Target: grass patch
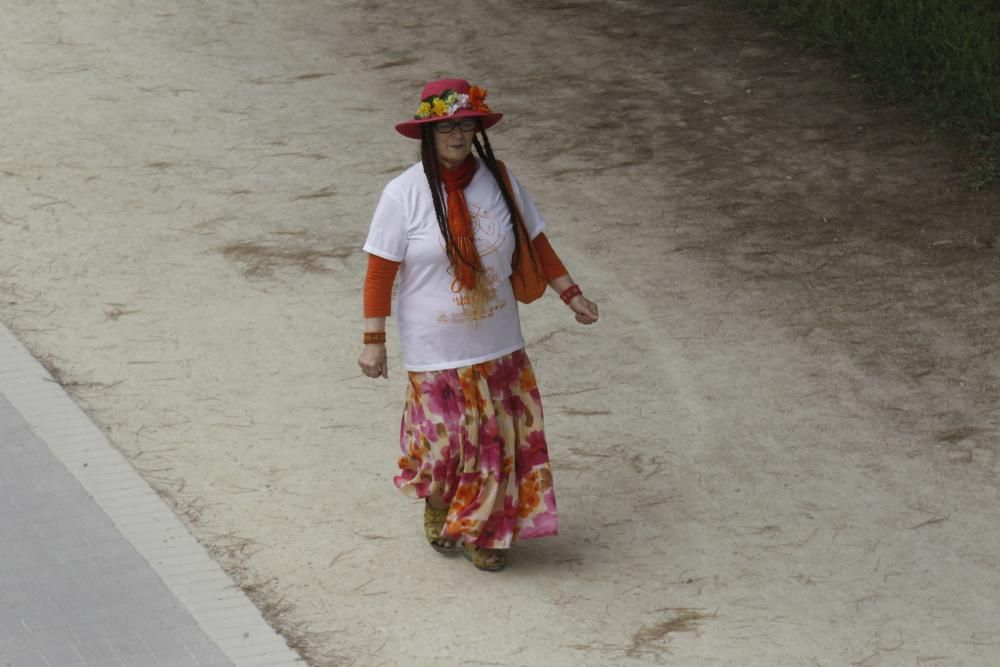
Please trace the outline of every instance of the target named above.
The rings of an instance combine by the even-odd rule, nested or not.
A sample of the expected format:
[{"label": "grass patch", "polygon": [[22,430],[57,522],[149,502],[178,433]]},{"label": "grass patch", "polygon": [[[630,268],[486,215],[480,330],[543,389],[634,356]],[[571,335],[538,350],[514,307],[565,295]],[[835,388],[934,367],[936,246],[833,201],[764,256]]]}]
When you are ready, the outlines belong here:
[{"label": "grass patch", "polygon": [[965,143],[964,160],[970,183],[976,190],[1000,184],[1000,0],[779,0],[742,0],[749,10],[767,17],[802,46],[832,50],[844,56],[852,67],[873,85],[876,95],[886,102],[905,104],[917,110],[933,128],[958,133]]}]

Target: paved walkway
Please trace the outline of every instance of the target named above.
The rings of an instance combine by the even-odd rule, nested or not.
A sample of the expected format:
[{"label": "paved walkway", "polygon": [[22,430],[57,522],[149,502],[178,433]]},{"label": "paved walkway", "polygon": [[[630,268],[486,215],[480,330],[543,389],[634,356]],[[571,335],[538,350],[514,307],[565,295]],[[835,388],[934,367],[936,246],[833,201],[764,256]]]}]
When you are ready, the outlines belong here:
[{"label": "paved walkway", "polygon": [[0,667],[193,667],[205,665],[278,667],[303,663],[262,619],[259,613],[168,508],[50,376],[4,326],[0,325],[0,620]]}]

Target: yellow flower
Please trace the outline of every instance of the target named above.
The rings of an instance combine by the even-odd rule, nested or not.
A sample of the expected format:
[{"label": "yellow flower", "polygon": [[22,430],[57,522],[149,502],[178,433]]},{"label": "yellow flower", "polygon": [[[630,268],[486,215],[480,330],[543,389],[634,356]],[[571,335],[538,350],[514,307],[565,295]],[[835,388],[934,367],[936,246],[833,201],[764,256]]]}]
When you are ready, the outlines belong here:
[{"label": "yellow flower", "polygon": [[445,101],[440,98],[435,98],[433,102],[433,116],[443,116],[447,115],[448,111],[448,105]]},{"label": "yellow flower", "polygon": [[431,113],[431,105],[426,102],[422,102],[419,106],[415,117],[419,119],[423,119],[429,117]]}]

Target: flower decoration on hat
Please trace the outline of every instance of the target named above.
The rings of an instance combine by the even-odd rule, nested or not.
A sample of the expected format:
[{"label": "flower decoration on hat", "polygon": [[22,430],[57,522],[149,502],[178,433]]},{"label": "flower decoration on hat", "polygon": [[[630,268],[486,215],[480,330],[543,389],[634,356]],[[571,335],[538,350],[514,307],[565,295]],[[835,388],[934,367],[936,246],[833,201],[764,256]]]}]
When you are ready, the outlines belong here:
[{"label": "flower decoration on hat", "polygon": [[418,120],[450,116],[461,110],[466,109],[483,113],[492,113],[485,101],[488,91],[471,85],[468,94],[459,93],[452,89],[447,89],[439,95],[432,95],[422,100],[414,117]]},{"label": "flower decoration on hat", "polygon": [[421,140],[424,132],[423,125],[447,119],[466,118],[476,118],[481,129],[485,130],[495,125],[503,117],[502,113],[492,111],[486,102],[487,93],[485,89],[470,85],[465,79],[447,78],[427,82],[421,92],[416,113],[409,120],[395,125],[397,132],[409,138]]}]

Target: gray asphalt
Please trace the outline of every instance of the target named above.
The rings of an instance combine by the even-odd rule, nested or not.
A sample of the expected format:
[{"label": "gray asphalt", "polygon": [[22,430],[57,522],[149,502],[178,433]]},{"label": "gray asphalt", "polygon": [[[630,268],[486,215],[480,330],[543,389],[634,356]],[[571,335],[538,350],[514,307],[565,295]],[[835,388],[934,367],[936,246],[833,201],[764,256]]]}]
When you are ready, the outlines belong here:
[{"label": "gray asphalt", "polygon": [[0,654],[4,667],[52,667],[130,665],[169,666],[233,665],[175,596],[64,465],[57,460],[44,441],[35,434],[15,407],[0,393],[0,513],[0,628]]},{"label": "gray asphalt", "polygon": [[301,664],[299,659],[262,619],[258,611],[72,400],[4,326],[0,324],[0,667],[135,667],[268,666]]}]

